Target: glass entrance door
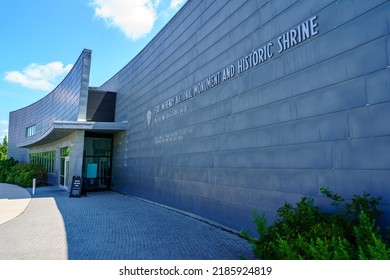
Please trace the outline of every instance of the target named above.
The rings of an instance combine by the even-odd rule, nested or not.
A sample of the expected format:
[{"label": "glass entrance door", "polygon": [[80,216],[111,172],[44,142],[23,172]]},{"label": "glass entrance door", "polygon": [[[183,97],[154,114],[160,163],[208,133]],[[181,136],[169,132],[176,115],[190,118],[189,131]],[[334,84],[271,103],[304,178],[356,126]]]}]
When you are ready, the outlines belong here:
[{"label": "glass entrance door", "polygon": [[83,172],[83,180],[87,191],[106,190],[110,189],[111,185],[111,161],[112,139],[112,135],[86,134],[84,145]]},{"label": "glass entrance door", "polygon": [[64,179],[64,184],[65,186],[69,186],[69,157],[65,157]]},{"label": "glass entrance door", "polygon": [[65,186],[69,186],[69,157],[62,157],[61,160],[60,177],[60,185]]}]

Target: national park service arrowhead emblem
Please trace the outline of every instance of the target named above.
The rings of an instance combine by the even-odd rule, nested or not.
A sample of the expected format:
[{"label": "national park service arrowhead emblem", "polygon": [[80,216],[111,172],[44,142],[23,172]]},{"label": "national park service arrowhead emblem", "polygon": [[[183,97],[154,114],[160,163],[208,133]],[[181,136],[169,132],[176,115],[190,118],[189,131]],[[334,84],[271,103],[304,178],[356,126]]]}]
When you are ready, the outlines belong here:
[{"label": "national park service arrowhead emblem", "polygon": [[152,118],[152,113],[149,109],[146,115],[146,118],[148,126],[150,126]]}]

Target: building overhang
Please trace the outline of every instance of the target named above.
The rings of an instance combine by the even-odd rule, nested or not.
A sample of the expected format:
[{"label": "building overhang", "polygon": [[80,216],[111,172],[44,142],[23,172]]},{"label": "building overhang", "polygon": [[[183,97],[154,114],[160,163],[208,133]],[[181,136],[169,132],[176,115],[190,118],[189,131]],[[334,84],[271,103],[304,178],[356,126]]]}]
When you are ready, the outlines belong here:
[{"label": "building overhang", "polygon": [[54,121],[50,128],[42,135],[38,138],[32,139],[19,144],[17,148],[29,148],[35,146],[43,145],[51,143],[61,139],[67,136],[76,131],[86,131],[111,134],[127,130],[127,123],[113,122],[102,122],[80,121]]}]

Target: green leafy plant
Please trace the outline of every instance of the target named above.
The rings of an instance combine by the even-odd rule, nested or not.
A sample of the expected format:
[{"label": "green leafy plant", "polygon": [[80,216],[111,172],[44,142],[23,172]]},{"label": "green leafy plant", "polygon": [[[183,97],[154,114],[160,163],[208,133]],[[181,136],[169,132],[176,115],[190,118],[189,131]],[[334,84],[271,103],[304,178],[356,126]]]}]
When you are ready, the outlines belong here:
[{"label": "green leafy plant", "polygon": [[45,183],[47,174],[46,170],[42,165],[36,164],[32,164],[32,165],[24,163],[20,163],[12,158],[6,160],[0,161],[0,182],[15,184],[26,187],[32,187],[32,182],[34,178],[37,180],[37,185]]},{"label": "green leafy plant", "polygon": [[8,140],[7,136],[4,136],[3,141],[4,142],[0,143],[0,161],[6,160],[7,159],[8,151]]},{"label": "green leafy plant", "polygon": [[17,164],[18,164],[18,161],[13,158],[8,159],[0,160],[0,182],[7,182],[7,177],[11,171],[12,168]]},{"label": "green leafy plant", "polygon": [[319,260],[344,259],[390,259],[389,245],[379,233],[379,228],[375,227],[375,220],[382,213],[378,207],[381,197],[373,198],[367,192],[360,196],[354,196],[350,202],[346,202],[340,195],[332,193],[328,188],[320,188],[323,194],[331,199],[331,204],[337,208],[336,213],[325,213],[318,206],[314,205],[313,199],[304,197],[294,206],[288,203],[278,209],[278,215],[276,220],[270,227],[264,215],[260,216],[253,212],[253,217],[259,237],[254,237],[247,231],[241,231],[242,236],[253,245],[253,251],[256,258],[263,259],[315,259]]}]

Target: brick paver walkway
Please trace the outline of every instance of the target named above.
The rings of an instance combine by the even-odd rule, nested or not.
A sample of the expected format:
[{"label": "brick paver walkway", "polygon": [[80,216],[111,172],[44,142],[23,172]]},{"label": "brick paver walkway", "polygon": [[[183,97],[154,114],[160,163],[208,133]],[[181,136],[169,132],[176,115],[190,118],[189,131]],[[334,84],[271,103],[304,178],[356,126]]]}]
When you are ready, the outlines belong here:
[{"label": "brick paver walkway", "polygon": [[40,187],[22,214],[0,226],[0,259],[97,259],[108,260],[112,259],[147,260],[160,259],[164,260],[177,259],[190,260],[235,259],[252,257],[251,249],[245,240],[236,235],[209,224],[166,208],[113,192],[89,193],[87,197],[75,198],[69,198],[67,192],[57,187]]}]

